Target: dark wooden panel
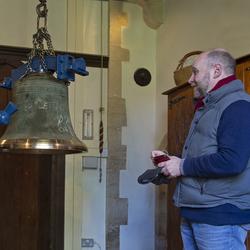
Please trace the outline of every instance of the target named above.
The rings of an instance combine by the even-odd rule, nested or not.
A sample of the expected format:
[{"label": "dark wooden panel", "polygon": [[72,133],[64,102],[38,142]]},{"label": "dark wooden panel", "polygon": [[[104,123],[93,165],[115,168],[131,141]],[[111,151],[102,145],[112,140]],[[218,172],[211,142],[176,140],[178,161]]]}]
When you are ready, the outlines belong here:
[{"label": "dark wooden panel", "polygon": [[[250,56],[248,55],[249,56],[245,56],[239,61],[241,62],[237,64],[236,69],[236,74],[237,78],[243,81],[246,92],[248,92],[250,95]],[[250,234],[249,231],[247,237],[246,241],[246,245],[248,250],[250,249]]]},{"label": "dark wooden panel", "polygon": [[[75,58],[82,57],[85,59],[86,63],[87,66],[101,68],[103,65],[103,68],[108,68],[108,64],[109,58],[106,56],[78,53],[74,52],[62,51],[55,51],[56,54],[64,54],[66,53],[71,55],[75,57]],[[0,45],[0,59],[2,58],[6,58],[6,55],[9,59],[13,57],[17,58],[21,61],[22,60],[27,60],[27,56],[28,54],[31,50],[31,48],[19,47],[6,46]]]},{"label": "dark wooden panel", "polygon": [[[189,85],[185,85],[180,88],[178,88],[173,92],[169,92],[168,103],[168,145],[167,149],[170,154],[180,156],[184,142],[187,135],[194,112],[193,105],[193,90]],[[167,228],[167,234],[168,250],[182,250],[182,242],[180,234],[180,221],[179,210],[173,205],[172,198],[176,185],[176,181],[172,180],[168,187],[168,195]]]},{"label": "dark wooden panel", "polygon": [[[0,239],[2,249],[8,250],[15,249],[25,250],[38,249],[37,246],[39,234],[43,235],[42,231],[46,227],[41,227],[39,224],[39,212],[41,208],[43,212],[41,224],[46,222],[47,218],[49,218],[49,210],[44,208],[47,206],[45,201],[49,195],[48,189],[50,186],[48,171],[50,164],[50,160],[48,156],[41,157],[36,155],[22,155],[0,154],[0,174],[1,178],[0,185],[0,192],[1,208],[0,213],[1,217],[0,232],[1,230]],[[44,197],[43,198],[39,192],[41,187],[44,189],[43,192]],[[41,180],[40,177],[46,175],[46,179]],[[43,169],[39,169],[42,165]]]},{"label": "dark wooden panel", "polygon": [[52,249],[59,250],[64,249],[64,215],[65,193],[65,155],[52,155],[51,176],[51,191],[50,208],[51,214],[50,229],[51,243]]},{"label": "dark wooden panel", "polygon": [[17,249],[24,250],[43,250],[52,249],[59,250],[63,249],[64,232],[64,156],[36,155],[26,155],[0,154],[0,198],[1,202],[0,211],[1,218],[0,229],[0,249],[9,250]]},{"label": "dark wooden panel", "polygon": [[237,66],[236,71],[237,77],[243,81],[246,92],[248,92],[250,95],[250,61],[248,61],[243,63],[242,63],[238,65]]},{"label": "dark wooden panel", "polygon": [[167,197],[168,185],[159,185],[161,186],[156,186],[156,197],[155,216],[155,249],[158,250],[166,250],[167,246],[167,236],[166,238],[167,232],[167,218],[168,204]]},{"label": "dark wooden panel", "polygon": [[180,156],[182,149],[183,144],[186,137],[194,114],[193,95],[193,89],[188,85],[183,89],[179,89],[173,93],[169,95],[168,102],[169,109],[168,110],[168,120],[171,121],[168,125],[168,132],[169,136],[168,139],[168,150],[170,154],[176,155]]}]

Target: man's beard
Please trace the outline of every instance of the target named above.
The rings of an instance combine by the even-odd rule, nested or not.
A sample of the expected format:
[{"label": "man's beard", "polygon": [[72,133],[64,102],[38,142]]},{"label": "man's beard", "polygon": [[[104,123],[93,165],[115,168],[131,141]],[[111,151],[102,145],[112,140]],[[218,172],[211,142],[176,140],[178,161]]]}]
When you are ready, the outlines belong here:
[{"label": "man's beard", "polygon": [[200,88],[196,85],[195,87],[194,85],[193,92],[193,96],[195,100],[197,100],[203,97],[204,97],[203,93],[202,93]]},{"label": "man's beard", "polygon": [[204,97],[207,93],[205,89],[198,87],[197,86],[198,93],[199,91],[200,96]]},{"label": "man's beard", "polygon": [[207,73],[200,82],[201,83],[196,83],[197,88],[197,92],[198,91],[200,95],[204,97],[207,94],[210,81],[209,73]]}]

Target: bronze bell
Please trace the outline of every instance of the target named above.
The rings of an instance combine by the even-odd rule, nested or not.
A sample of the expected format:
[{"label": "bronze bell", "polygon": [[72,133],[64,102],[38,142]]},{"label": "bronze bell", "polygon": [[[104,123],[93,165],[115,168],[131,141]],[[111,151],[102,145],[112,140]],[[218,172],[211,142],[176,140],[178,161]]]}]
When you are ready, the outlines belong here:
[{"label": "bronze bell", "polygon": [[0,150],[3,152],[26,153],[51,154],[55,154],[59,153],[63,154],[78,153],[83,151],[87,151],[87,148],[76,136],[71,123],[68,104],[68,89],[67,82],[61,80],[57,80],[51,73],[31,73],[15,82],[12,92],[12,99],[17,107],[18,111],[12,116],[10,124],[3,135],[0,139]]}]

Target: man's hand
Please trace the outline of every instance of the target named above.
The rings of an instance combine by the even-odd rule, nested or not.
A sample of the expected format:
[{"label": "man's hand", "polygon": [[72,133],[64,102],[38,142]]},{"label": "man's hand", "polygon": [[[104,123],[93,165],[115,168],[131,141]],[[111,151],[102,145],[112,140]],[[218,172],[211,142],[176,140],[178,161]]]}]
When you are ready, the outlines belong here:
[{"label": "man's hand", "polygon": [[162,161],[156,164],[156,161],[154,161],[154,157],[156,157],[161,156],[165,154],[163,151],[158,150],[154,150],[153,152],[152,150],[151,157],[153,164],[158,167],[163,167],[162,172],[165,175],[171,178],[175,178],[181,175],[181,170],[180,168],[182,159],[175,156],[169,156],[168,154],[168,160],[164,161]]},{"label": "man's hand", "polygon": [[167,162],[162,162],[163,164],[160,163],[159,165],[163,166],[162,173],[163,171],[164,175],[169,176],[173,178],[175,178],[179,176],[181,176],[181,171],[180,167],[181,163],[181,159],[175,156],[169,156],[170,160],[166,161]]}]

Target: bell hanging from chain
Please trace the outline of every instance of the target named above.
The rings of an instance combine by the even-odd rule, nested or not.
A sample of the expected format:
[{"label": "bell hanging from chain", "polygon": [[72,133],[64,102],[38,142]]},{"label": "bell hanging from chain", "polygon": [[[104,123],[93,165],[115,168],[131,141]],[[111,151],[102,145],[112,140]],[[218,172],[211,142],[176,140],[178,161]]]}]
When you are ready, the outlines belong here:
[{"label": "bell hanging from chain", "polygon": [[77,138],[72,127],[68,105],[68,87],[64,81],[59,81],[52,75],[48,73],[32,73],[21,79],[16,82],[13,88],[13,101],[19,110],[12,116],[12,120],[10,124],[7,128],[4,134],[0,139],[0,147],[4,151],[10,152],[31,153],[48,154],[61,153],[66,154],[87,151],[87,147]]},{"label": "bell hanging from chain", "polygon": [[[13,82],[12,91],[12,101],[18,110],[12,115],[11,122],[3,135],[0,139],[0,151],[4,152],[19,153],[54,154],[61,154],[78,153],[84,151],[88,151],[86,145],[76,137],[71,122],[68,104],[68,88],[69,82],[75,79],[74,74],[89,75],[85,68],[85,62],[83,58],[74,59],[71,55],[55,55],[50,36],[47,30],[47,11],[46,0],[38,0],[41,2],[37,7],[38,20],[37,25],[37,33],[33,35],[33,48],[30,53],[27,63],[12,71],[11,76],[8,82]],[[44,27],[40,27],[40,18],[44,18]],[[47,50],[44,49],[43,40],[47,42]],[[55,72],[58,78],[53,77]]]}]

